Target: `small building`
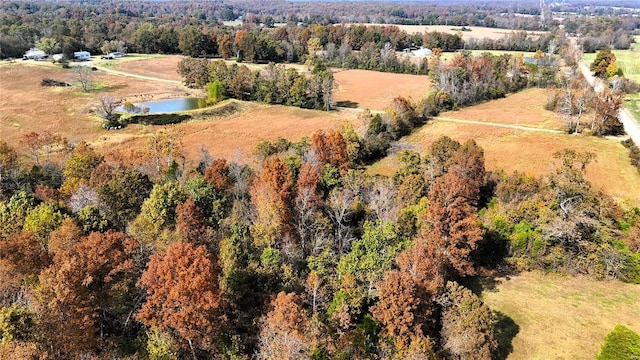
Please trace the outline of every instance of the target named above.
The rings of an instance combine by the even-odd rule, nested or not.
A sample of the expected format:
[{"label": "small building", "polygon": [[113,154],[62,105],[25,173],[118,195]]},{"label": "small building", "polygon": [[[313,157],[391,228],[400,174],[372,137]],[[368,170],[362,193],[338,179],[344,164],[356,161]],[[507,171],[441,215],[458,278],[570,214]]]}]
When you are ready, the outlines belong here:
[{"label": "small building", "polygon": [[32,48],[23,55],[23,59],[40,60],[45,59],[49,56],[43,51],[37,48]]},{"label": "small building", "polygon": [[90,60],[91,54],[87,51],[81,51],[77,52],[74,52],[74,59],[78,61],[83,61]]},{"label": "small building", "polygon": [[431,55],[432,52],[431,49],[430,49],[422,47],[421,48],[416,50],[412,50],[411,52],[413,56],[424,57]]},{"label": "small building", "polygon": [[62,61],[64,58],[64,54],[60,54],[62,53],[58,54],[54,54],[52,57],[54,61]]}]

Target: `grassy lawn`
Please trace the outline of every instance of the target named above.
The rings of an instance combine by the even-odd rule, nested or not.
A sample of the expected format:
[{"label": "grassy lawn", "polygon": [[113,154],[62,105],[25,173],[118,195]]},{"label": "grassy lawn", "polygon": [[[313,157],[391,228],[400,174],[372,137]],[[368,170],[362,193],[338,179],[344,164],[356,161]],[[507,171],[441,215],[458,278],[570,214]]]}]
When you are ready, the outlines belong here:
[{"label": "grassy lawn", "polygon": [[481,297],[492,310],[499,312],[508,334],[505,343],[501,344],[506,348],[513,347],[508,359],[594,359],[599,352],[605,336],[618,324],[622,324],[635,331],[640,333],[640,286],[614,281],[599,281],[582,277],[568,277],[535,273],[524,273],[516,276],[496,279],[481,292]]},{"label": "grassy lawn", "polygon": [[[632,43],[630,50],[613,50],[613,52],[616,56],[619,68],[622,69],[624,76],[637,82],[640,82],[640,36],[635,36],[635,43]],[[587,65],[591,64],[595,58],[596,53],[590,53],[588,54],[584,54],[584,60]]]}]

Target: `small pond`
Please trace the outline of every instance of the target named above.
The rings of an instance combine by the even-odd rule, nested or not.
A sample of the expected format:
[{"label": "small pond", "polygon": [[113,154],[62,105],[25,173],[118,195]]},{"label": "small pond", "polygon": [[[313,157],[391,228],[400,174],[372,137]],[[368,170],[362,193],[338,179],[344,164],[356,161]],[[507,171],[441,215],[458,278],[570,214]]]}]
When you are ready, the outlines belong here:
[{"label": "small pond", "polygon": [[143,109],[149,108],[147,114],[152,114],[169,113],[197,109],[199,108],[199,98],[174,98],[165,100],[151,101],[132,104],[136,107],[134,111],[126,111],[123,105],[117,107],[116,110],[125,113],[131,112],[132,113],[143,113]]}]

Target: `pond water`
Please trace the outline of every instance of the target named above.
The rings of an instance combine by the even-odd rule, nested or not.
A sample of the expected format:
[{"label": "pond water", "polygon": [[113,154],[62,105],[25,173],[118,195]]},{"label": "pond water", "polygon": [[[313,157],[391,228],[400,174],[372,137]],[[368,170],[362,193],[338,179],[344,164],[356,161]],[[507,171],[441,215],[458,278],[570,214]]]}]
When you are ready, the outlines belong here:
[{"label": "pond water", "polygon": [[[145,108],[149,108],[148,114],[152,114],[169,113],[197,109],[199,108],[198,103],[200,99],[198,98],[173,98],[175,99],[170,99],[137,103],[132,104],[136,107],[134,113],[142,113]],[[116,108],[116,111],[127,113],[127,112],[122,105]]]}]

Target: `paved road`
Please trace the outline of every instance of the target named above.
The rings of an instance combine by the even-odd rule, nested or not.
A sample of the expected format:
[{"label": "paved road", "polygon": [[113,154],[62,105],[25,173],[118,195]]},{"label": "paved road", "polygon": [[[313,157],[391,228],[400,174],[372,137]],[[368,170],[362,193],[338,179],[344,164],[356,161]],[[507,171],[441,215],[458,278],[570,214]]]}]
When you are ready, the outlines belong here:
[{"label": "paved road", "polygon": [[[618,117],[621,123],[623,124],[625,131],[636,145],[636,146],[640,146],[640,124],[629,111],[623,105],[618,112]],[[602,80],[594,77],[587,66],[583,61],[580,61],[579,66],[585,78],[590,85],[594,87],[594,90],[598,93],[603,91],[605,85],[603,84]]]}]

